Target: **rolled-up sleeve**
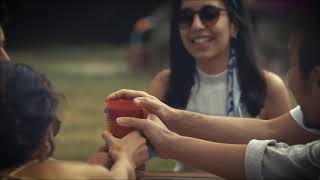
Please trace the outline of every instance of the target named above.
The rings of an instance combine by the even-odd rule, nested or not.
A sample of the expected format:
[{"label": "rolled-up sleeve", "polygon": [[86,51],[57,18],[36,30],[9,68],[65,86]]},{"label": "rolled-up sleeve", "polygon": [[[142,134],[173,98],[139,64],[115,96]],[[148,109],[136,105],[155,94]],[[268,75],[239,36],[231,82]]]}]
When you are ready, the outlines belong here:
[{"label": "rolled-up sleeve", "polygon": [[246,150],[245,161],[245,167],[247,179],[256,179],[254,180],[262,179],[262,171],[261,173],[262,167],[261,169],[262,165],[263,157],[266,147],[268,144],[273,142],[273,140],[267,140],[261,141],[257,140],[253,140],[249,142],[249,143]]},{"label": "rolled-up sleeve", "polygon": [[305,145],[301,145],[289,146],[284,143],[278,143],[274,140],[252,140],[248,145],[246,151],[245,160],[245,164],[246,178],[250,180],[269,179],[318,179],[320,176],[320,141],[315,141],[311,143]]}]

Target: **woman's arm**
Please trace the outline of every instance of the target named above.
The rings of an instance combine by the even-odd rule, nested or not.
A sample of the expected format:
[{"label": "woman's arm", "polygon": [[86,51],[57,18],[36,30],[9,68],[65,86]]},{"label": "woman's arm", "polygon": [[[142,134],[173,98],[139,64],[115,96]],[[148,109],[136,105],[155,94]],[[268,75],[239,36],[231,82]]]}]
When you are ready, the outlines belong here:
[{"label": "woman's arm", "polygon": [[97,165],[91,165],[90,168],[86,168],[86,170],[81,171],[82,177],[88,177],[88,179],[104,179],[102,178],[111,179],[117,179],[121,180],[126,179],[135,179],[135,168],[144,163],[145,160],[148,159],[148,149],[146,145],[146,140],[137,131],[129,133],[128,135],[121,139],[116,138],[112,136],[109,132],[105,131],[103,137],[106,141],[109,146],[109,152],[112,158],[115,163],[113,165],[110,170]]},{"label": "woman's arm", "polygon": [[[118,159],[111,168],[110,170],[107,169],[102,166],[96,165],[86,165],[88,166],[83,165],[83,168],[78,169],[78,171],[79,175],[76,175],[82,178],[80,179],[101,179],[120,180],[135,179],[135,164],[128,159],[129,158],[123,157],[119,159]],[[71,180],[72,178],[77,179],[71,176]]]},{"label": "woman's arm", "polygon": [[127,179],[135,179],[135,165],[126,158],[121,158],[123,159],[119,159],[112,167],[110,171],[111,175],[112,178],[113,176],[113,179],[120,179],[118,180]]}]

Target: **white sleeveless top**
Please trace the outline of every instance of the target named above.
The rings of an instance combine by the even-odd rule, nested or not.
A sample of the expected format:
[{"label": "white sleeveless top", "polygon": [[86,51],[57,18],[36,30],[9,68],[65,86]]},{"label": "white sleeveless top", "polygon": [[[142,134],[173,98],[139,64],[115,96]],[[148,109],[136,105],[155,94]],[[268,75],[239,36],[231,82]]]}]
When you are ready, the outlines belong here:
[{"label": "white sleeveless top", "polygon": [[[193,87],[192,87],[186,110],[200,113],[210,115],[214,115],[225,116],[226,112],[227,90],[227,69],[221,73],[213,75],[208,74],[204,72],[199,68],[197,66],[197,74],[199,78],[195,77],[195,82]],[[174,171],[183,171],[187,172],[202,171],[197,169],[196,169],[189,165],[177,161]]]},{"label": "white sleeveless top", "polygon": [[227,79],[227,69],[221,73],[214,75],[207,74],[201,70],[202,69],[197,68],[197,72],[198,78],[195,78],[195,83],[191,90],[190,96],[186,108],[186,110],[203,114],[212,115],[219,115],[224,116],[226,113],[227,90],[226,77]]}]

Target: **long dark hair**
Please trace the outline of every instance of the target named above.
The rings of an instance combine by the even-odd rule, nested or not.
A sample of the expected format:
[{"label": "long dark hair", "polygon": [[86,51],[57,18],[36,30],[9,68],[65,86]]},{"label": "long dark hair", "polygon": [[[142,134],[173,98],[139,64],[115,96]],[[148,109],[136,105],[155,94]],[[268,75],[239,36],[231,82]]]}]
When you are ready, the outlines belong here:
[{"label": "long dark hair", "polygon": [[[248,112],[253,116],[259,115],[260,110],[263,106],[266,95],[266,81],[261,71],[260,71],[255,63],[255,53],[254,55],[251,34],[251,24],[247,6],[240,0],[238,0],[238,7],[235,8],[233,4],[228,0],[224,0],[229,13],[230,21],[239,27],[237,38],[234,43],[237,53],[238,62],[237,63],[238,74],[242,95],[241,99],[245,102]],[[177,0],[173,2],[173,10],[171,23],[170,46],[170,75],[168,85],[165,96],[165,102],[170,106],[181,109],[185,109],[190,95],[191,89],[194,84],[194,78],[196,71],[196,64],[195,60],[187,51],[184,46],[180,37],[176,16],[181,6],[182,0]]]},{"label": "long dark hair", "polygon": [[[58,102],[58,96],[52,92],[50,82],[42,75],[36,72],[30,67],[26,65],[7,62],[1,62],[0,67],[0,136],[2,144],[0,150],[0,169],[16,167],[25,163],[31,160],[33,155],[39,148],[50,124],[58,120],[56,113],[56,109]],[[50,152],[47,156],[51,156]]]}]

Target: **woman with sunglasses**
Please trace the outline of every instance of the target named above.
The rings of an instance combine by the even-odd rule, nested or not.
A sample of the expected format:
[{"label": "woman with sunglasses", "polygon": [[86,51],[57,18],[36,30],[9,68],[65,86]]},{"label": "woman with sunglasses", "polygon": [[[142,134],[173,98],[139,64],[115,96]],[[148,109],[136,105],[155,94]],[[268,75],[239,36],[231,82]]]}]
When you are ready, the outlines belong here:
[{"label": "woman with sunglasses", "polygon": [[[161,71],[152,81],[149,88],[149,93],[155,96],[169,105],[173,107],[210,115],[214,115],[244,117],[257,117],[261,119],[270,119],[286,113],[290,110],[290,104],[287,90],[283,82],[278,76],[273,73],[259,70],[255,63],[254,49],[251,39],[251,25],[246,4],[241,0],[203,0],[199,1],[191,0],[176,0],[173,4],[173,15],[171,23],[170,52],[170,69]],[[193,171],[194,169],[190,166],[178,163],[175,170],[180,171]]]},{"label": "woman with sunglasses", "polygon": [[[132,132],[122,139],[118,139],[106,132],[102,135],[109,146],[109,151],[112,158],[115,163],[110,170],[100,165],[93,165],[82,162],[68,161],[58,160],[51,158],[54,150],[53,138],[58,133],[60,126],[60,122],[57,117],[56,112],[58,101],[57,95],[53,92],[49,82],[44,76],[37,73],[28,66],[21,64],[16,64],[8,62],[0,62],[0,137],[3,143],[0,149],[0,179],[99,179],[135,179],[135,168],[143,163],[148,157],[148,150],[146,144],[146,140],[137,132]],[[106,159],[108,154],[106,153]]]}]

